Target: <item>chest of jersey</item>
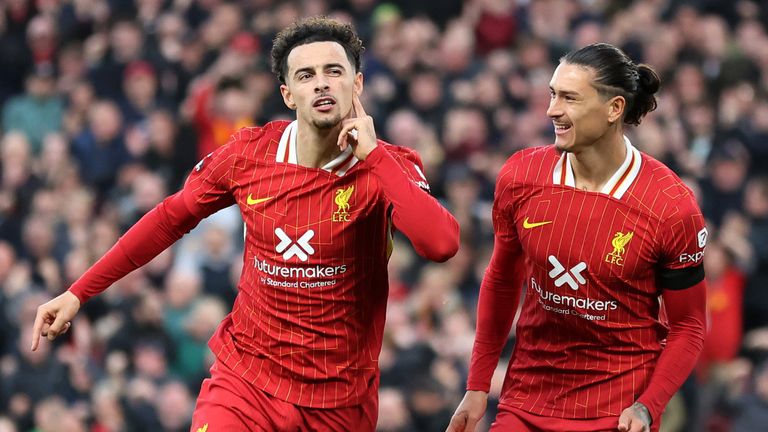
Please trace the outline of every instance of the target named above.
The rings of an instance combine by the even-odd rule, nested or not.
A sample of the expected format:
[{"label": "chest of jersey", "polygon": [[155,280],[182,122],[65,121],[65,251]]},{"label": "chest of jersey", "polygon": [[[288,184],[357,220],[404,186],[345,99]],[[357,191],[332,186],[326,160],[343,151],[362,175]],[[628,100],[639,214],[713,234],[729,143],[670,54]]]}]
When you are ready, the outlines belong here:
[{"label": "chest of jersey", "polygon": [[245,178],[237,187],[237,198],[245,224],[246,249],[254,253],[251,259],[295,265],[311,265],[334,266],[356,257],[369,257],[382,253],[381,234],[376,231],[386,214],[380,199],[378,188],[374,186],[366,170],[356,170],[341,177],[323,171],[283,164],[266,164],[253,167],[252,178]]},{"label": "chest of jersey", "polygon": [[601,285],[622,281],[627,282],[652,278],[658,257],[656,234],[657,228],[643,211],[604,194],[579,191],[572,188],[559,186],[541,186],[532,189],[520,200],[514,215],[518,234],[525,254],[534,266],[543,271],[555,286],[567,286],[573,290],[588,286],[590,280]]}]

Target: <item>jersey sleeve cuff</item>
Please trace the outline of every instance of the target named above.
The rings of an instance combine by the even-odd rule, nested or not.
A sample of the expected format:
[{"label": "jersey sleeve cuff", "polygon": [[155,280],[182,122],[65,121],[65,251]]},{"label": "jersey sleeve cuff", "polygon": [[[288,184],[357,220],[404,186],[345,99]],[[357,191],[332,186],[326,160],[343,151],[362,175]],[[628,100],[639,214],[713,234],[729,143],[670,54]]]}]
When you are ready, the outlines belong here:
[{"label": "jersey sleeve cuff", "polygon": [[490,392],[491,382],[469,381],[468,382],[466,387],[466,391],[480,391],[488,393]]},{"label": "jersey sleeve cuff", "polygon": [[90,297],[81,292],[81,290],[77,289],[78,288],[74,286],[67,290],[77,297],[80,302],[82,306]]},{"label": "jersey sleeve cuff", "polygon": [[660,412],[656,412],[656,410],[652,403],[648,400],[642,396],[641,396],[636,401],[644,406],[650,415],[652,424],[657,422],[656,421],[656,420],[660,414]]},{"label": "jersey sleeve cuff", "polygon": [[386,151],[382,145],[377,145],[368,155],[364,161],[369,164],[373,167],[380,163],[385,156]]}]

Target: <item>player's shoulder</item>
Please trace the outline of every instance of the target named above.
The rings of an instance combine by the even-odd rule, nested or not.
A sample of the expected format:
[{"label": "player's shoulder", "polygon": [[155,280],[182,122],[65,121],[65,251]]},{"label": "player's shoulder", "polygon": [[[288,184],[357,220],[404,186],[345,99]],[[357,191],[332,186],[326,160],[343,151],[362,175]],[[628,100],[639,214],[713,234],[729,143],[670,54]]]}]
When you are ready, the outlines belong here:
[{"label": "player's shoulder", "polygon": [[696,202],[696,198],[690,187],[670,168],[660,161],[645,153],[641,153],[642,161],[641,174],[638,179],[640,184],[646,185],[644,189],[660,195],[660,199],[653,200],[656,206],[671,209],[673,208],[677,210],[684,209],[691,211],[699,212],[698,206]]},{"label": "player's shoulder", "polygon": [[499,174],[499,179],[503,179],[511,182],[529,184],[544,182],[551,178],[552,173],[562,154],[554,145],[547,145],[533,147],[522,149],[512,154],[506,161],[502,167]]},{"label": "player's shoulder", "polygon": [[261,126],[244,127],[235,132],[227,145],[230,147],[230,151],[258,159],[265,159],[270,155],[274,158],[281,138],[283,133],[290,123],[290,121],[280,120],[276,120],[267,123]]},{"label": "player's shoulder", "polygon": [[381,139],[377,139],[377,144],[379,145],[391,155],[399,162],[406,160],[419,165],[422,166],[422,162],[420,157],[415,150],[410,148],[389,143]]},{"label": "player's shoulder", "polygon": [[424,169],[422,161],[417,152],[413,149],[388,143],[378,138],[377,144],[393,157],[400,166],[409,176],[414,183],[422,189],[428,192],[430,189],[427,179],[424,173]]}]

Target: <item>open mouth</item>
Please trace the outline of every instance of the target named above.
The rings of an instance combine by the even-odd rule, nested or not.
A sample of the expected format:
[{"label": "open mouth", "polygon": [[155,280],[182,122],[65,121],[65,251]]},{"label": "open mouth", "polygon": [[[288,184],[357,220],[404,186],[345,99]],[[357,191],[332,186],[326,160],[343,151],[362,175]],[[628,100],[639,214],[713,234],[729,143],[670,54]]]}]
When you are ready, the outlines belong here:
[{"label": "open mouth", "polygon": [[312,106],[317,109],[321,111],[327,111],[331,109],[336,103],[335,99],[329,96],[319,98],[314,101]]},{"label": "open mouth", "polygon": [[554,124],[555,134],[558,135],[565,133],[571,129],[571,125],[569,124]]}]

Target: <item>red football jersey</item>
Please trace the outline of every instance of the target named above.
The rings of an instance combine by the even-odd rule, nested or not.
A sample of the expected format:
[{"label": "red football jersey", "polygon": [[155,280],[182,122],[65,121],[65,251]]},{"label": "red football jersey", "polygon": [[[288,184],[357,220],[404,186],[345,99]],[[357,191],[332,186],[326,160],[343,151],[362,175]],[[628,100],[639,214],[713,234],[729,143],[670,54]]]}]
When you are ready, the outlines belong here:
[{"label": "red football jersey", "polygon": [[648,385],[668,329],[660,316],[662,309],[657,279],[659,270],[700,266],[707,235],[704,220],[691,192],[673,172],[659,162],[639,152],[626,139],[627,157],[600,193],[576,189],[568,154],[557,151],[554,146],[527,149],[511,156],[499,175],[494,206],[494,223],[497,236],[507,239],[507,247],[521,251],[526,260],[522,270],[527,289],[518,324],[516,344],[499,402],[542,416],[581,419],[616,416],[633,403]]},{"label": "red football jersey", "polygon": [[[298,405],[323,408],[356,405],[378,388],[378,358],[381,347],[388,291],[387,262],[391,248],[391,203],[368,165],[353,156],[351,147],[320,170],[297,165],[296,123],[272,122],[261,128],[244,128],[228,144],[203,159],[193,171],[184,187],[184,194],[189,210],[202,216],[235,202],[239,205],[245,224],[244,265],[234,306],[209,343],[216,357],[249,382],[278,398]],[[422,188],[428,188],[420,167],[421,162],[413,151],[379,142],[411,180]]]}]

